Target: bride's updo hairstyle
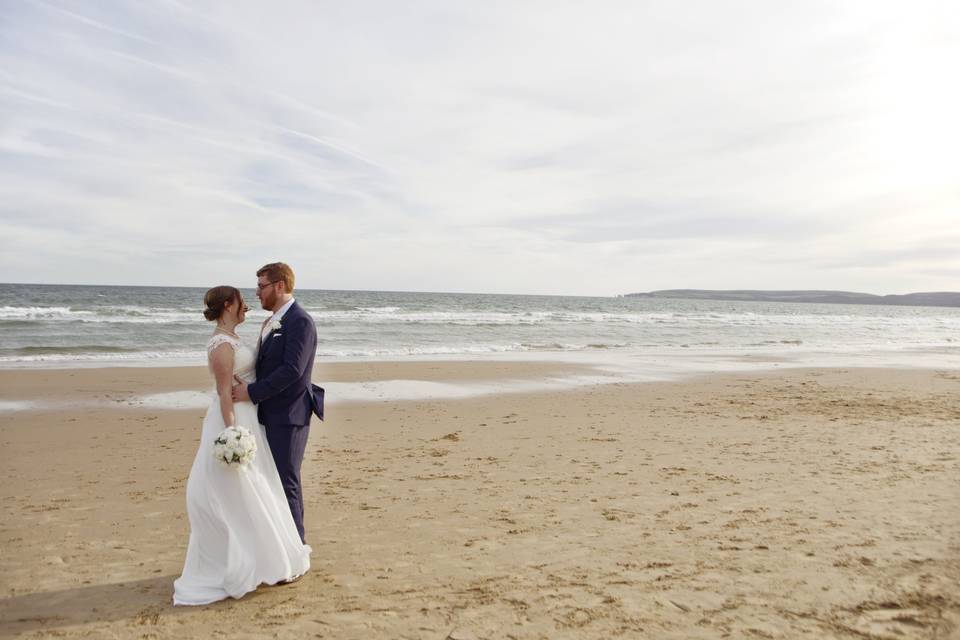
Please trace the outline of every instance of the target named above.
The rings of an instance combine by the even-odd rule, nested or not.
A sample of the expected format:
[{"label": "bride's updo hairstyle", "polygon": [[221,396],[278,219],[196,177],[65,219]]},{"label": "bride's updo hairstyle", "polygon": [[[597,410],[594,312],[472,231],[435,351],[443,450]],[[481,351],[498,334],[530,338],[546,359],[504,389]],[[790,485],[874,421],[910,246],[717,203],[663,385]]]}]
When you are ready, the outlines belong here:
[{"label": "bride's updo hairstyle", "polygon": [[204,301],[206,308],[203,313],[205,318],[209,321],[214,321],[219,319],[223,314],[227,303],[238,301],[241,295],[238,289],[228,285],[222,285],[209,289],[204,296]]}]

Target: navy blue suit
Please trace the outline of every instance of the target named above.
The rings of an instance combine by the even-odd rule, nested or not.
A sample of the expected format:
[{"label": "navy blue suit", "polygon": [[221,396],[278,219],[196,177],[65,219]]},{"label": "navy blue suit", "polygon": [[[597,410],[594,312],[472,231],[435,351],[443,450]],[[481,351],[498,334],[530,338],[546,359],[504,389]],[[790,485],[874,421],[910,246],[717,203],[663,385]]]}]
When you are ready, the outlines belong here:
[{"label": "navy blue suit", "polygon": [[312,317],[295,301],[280,320],[281,328],[264,337],[259,348],[256,365],[257,381],[248,385],[248,393],[251,400],[257,407],[259,420],[263,425],[300,538],[305,541],[303,521],[303,499],[301,483],[301,467],[309,432],[309,424],[313,413],[323,420],[323,389],[310,383],[317,342],[316,327]]}]

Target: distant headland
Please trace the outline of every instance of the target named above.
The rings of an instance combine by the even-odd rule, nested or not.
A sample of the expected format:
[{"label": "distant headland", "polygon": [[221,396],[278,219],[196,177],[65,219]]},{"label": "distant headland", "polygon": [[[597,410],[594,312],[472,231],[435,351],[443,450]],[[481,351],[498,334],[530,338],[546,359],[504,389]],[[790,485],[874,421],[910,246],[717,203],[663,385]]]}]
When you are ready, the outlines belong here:
[{"label": "distant headland", "polygon": [[836,304],[852,304],[954,307],[960,307],[960,292],[925,292],[894,295],[879,295],[841,291],[800,290],[792,291],[672,289],[641,293],[629,293],[624,297],[636,297],[670,299],[781,302]]}]

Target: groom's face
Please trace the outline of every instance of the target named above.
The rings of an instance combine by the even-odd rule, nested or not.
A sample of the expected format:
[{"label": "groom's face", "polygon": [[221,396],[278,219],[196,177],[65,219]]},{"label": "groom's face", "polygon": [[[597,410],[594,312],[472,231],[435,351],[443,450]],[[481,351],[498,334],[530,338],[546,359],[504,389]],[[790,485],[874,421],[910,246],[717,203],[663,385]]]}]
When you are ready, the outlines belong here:
[{"label": "groom's face", "polygon": [[262,308],[266,310],[272,310],[278,298],[277,287],[277,282],[271,283],[267,276],[258,276],[257,298],[259,298]]}]

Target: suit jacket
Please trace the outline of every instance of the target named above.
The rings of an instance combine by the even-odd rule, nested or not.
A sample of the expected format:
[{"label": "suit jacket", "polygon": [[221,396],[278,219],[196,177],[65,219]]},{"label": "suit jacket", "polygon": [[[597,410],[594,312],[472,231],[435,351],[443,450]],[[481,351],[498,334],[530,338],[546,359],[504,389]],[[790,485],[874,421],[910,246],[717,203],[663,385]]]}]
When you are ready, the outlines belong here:
[{"label": "suit jacket", "polygon": [[311,316],[295,301],[281,318],[281,328],[272,332],[263,338],[257,355],[256,368],[257,381],[248,385],[248,393],[252,402],[257,405],[259,420],[265,427],[297,425],[309,425],[312,413],[323,419],[324,390],[310,382],[317,344],[316,326]]}]

